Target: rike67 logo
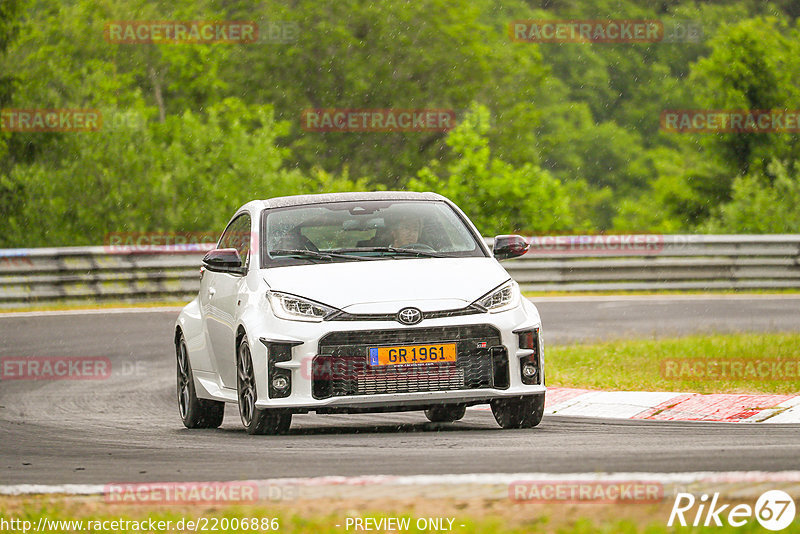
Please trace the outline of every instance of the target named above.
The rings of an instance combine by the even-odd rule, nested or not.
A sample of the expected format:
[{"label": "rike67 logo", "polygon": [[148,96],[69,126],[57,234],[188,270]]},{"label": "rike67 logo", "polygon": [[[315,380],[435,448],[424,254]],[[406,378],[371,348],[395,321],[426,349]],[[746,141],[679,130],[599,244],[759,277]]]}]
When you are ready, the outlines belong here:
[{"label": "rike67 logo", "polygon": [[678,493],[666,526],[672,527],[675,522],[681,526],[721,526],[727,524],[733,527],[740,527],[746,525],[754,519],[765,529],[773,531],[780,531],[789,526],[795,518],[796,510],[794,500],[786,492],[779,490],[770,490],[760,496],[753,507],[747,504],[719,504],[719,493],[714,493],[712,497],[703,493],[698,499],[692,493]]}]

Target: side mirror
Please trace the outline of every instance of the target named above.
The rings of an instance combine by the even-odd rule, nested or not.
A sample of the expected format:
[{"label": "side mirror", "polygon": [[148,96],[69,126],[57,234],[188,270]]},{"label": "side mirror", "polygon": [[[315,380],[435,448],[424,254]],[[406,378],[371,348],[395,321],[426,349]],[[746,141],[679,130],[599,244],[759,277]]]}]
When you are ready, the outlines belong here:
[{"label": "side mirror", "polygon": [[244,269],[241,258],[237,250],[232,248],[215,249],[208,252],[203,259],[202,262],[206,269],[210,271],[227,273],[232,274],[244,274]]},{"label": "side mirror", "polygon": [[526,239],[518,235],[502,235],[494,237],[493,254],[498,260],[502,260],[521,256],[528,252],[530,245]]}]

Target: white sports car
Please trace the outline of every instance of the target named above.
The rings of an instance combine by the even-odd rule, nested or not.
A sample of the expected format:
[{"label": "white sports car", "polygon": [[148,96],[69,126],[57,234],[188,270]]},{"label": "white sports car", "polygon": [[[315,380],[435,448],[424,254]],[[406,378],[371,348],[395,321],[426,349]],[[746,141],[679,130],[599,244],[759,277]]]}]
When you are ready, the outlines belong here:
[{"label": "white sports car", "polygon": [[497,260],[524,255],[529,244],[520,236],[496,236],[492,253],[465,214],[449,200],[434,193],[376,192],[294,196],[248,202],[235,213],[214,249],[204,256],[199,295],[182,310],[175,326],[178,405],[184,425],[189,428],[215,428],[222,423],[225,402],[237,403],[243,425],[251,435],[287,432],[294,413],[360,413],[423,410],[431,422],[453,422],[463,417],[467,406],[488,402],[499,425],[505,428],[530,428],[541,422],[545,399],[544,364],[540,316],[534,305],[522,297],[518,286]]}]

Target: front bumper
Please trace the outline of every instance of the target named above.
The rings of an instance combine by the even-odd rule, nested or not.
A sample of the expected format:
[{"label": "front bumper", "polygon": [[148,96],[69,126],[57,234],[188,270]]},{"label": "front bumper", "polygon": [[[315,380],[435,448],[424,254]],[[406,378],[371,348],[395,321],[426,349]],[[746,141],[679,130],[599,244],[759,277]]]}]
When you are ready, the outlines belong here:
[{"label": "front bumper", "polygon": [[[287,409],[297,412],[398,411],[405,409],[422,409],[436,404],[455,403],[470,405],[488,402],[492,399],[544,394],[544,354],[540,334],[535,349],[520,348],[518,331],[542,327],[538,313],[531,303],[524,299],[516,309],[494,314],[488,313],[428,319],[415,326],[404,326],[395,321],[326,321],[318,323],[288,321],[274,318],[271,314],[258,314],[258,318],[271,317],[252,321],[248,329],[258,393],[256,407]],[[454,329],[462,331],[494,331],[496,338],[487,338],[485,347],[476,347],[472,356],[475,365],[449,368],[443,380],[431,378],[427,372],[443,376],[442,369],[434,366],[409,368],[410,377],[400,373],[379,373],[377,383],[366,362],[366,348],[372,338],[377,346],[386,343],[388,331],[402,343],[416,343],[458,341],[458,357],[466,363],[465,342],[472,343],[476,340],[433,339],[432,334],[437,331],[446,332],[450,338]],[[320,356],[343,355],[346,349],[325,340],[347,338],[350,333],[358,336],[358,343],[347,348],[349,356],[358,358],[363,354],[363,365],[342,368],[350,382],[339,381],[337,388],[320,389],[318,366]],[[520,360],[538,352],[539,379],[537,384],[524,384],[521,377]],[[291,385],[287,396],[276,395],[269,387],[270,380],[279,374],[288,378]],[[498,358],[498,346],[504,350],[506,375],[504,379],[492,359]],[[489,362],[481,362],[480,357],[489,358]],[[335,371],[326,378],[338,377]]]}]

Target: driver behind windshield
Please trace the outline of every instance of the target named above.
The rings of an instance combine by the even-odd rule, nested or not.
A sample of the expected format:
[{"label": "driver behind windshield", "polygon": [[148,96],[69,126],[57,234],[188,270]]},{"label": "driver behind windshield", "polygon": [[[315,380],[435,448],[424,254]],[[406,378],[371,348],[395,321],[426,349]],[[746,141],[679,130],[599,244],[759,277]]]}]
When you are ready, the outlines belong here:
[{"label": "driver behind windshield", "polygon": [[419,243],[420,234],[422,227],[421,219],[413,215],[408,215],[398,219],[391,225],[390,233],[392,240],[392,247],[398,248],[402,248]]}]

